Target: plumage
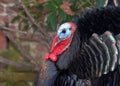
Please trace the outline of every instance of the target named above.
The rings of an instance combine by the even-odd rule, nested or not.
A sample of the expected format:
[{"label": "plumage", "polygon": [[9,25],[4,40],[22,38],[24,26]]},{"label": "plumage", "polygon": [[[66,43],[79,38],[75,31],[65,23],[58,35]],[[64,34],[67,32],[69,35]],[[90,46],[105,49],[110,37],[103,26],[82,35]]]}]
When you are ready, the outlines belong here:
[{"label": "plumage", "polygon": [[[112,6],[105,8],[97,8],[88,11],[84,13],[79,15],[76,21],[76,17],[73,21],[74,23],[74,20],[77,26],[76,32],[74,36],[73,41],[71,44],[71,45],[68,50],[61,55],[60,54],[59,59],[57,63],[56,63],[59,68],[62,69],[66,69],[67,63],[67,62],[69,63],[69,61],[77,59],[78,60],[74,62],[73,61],[71,65],[74,66],[75,65],[75,68],[78,66],[76,65],[83,60],[86,58],[90,57],[86,55],[83,54],[86,54],[83,48],[83,47],[87,47],[87,48],[89,51],[90,56],[93,56],[89,58],[96,63],[94,64],[98,63],[96,59],[96,57],[91,47],[92,45],[93,47],[92,43],[91,46],[87,43],[89,43],[89,40],[88,40],[92,35],[94,33],[98,34],[99,36],[107,31],[111,31],[113,34],[113,39],[115,35],[119,34],[120,30],[120,8],[118,7],[110,7]],[[108,58],[103,58],[103,65],[108,64],[108,62],[106,62],[110,57],[108,53],[106,52],[112,52],[111,47],[112,44],[107,44],[113,41],[112,40],[107,38],[108,39],[105,43],[104,41],[105,37],[103,37],[103,41],[102,42],[104,43],[100,44],[98,41],[96,46],[100,47],[99,48],[98,52],[102,54],[99,55],[98,57],[100,60],[100,55],[103,57],[107,57]],[[80,64],[83,65],[83,69],[85,67],[85,63]],[[106,49],[105,46],[107,47],[108,45],[108,51],[104,50]],[[80,55],[80,58],[75,58],[75,57],[79,57]],[[96,68],[98,68],[94,66],[94,70]],[[65,58],[66,56],[70,58]],[[76,64],[74,64],[75,62],[78,63]],[[112,62],[110,65],[112,66]],[[69,65],[71,68],[70,63]],[[106,34],[102,35],[104,36]],[[68,53],[71,52],[71,54]],[[80,61],[79,60],[79,59],[82,60]],[[103,51],[105,52],[100,52]],[[68,66],[67,68],[69,69]],[[113,19],[114,17],[114,21]],[[114,42],[113,44],[115,44]],[[87,46],[84,46],[85,45]],[[75,47],[72,47],[73,46]],[[73,51],[75,52],[72,52]],[[72,54],[73,53],[75,54]],[[102,61],[102,58],[101,59]],[[105,69],[105,66],[104,67]]]},{"label": "plumage", "polygon": [[[46,80],[42,86],[120,86],[120,7],[119,7],[107,6],[109,7],[104,7],[96,8],[89,10],[86,11],[79,15],[71,21],[72,23],[76,25],[76,27],[71,43],[66,46],[68,47],[59,54],[53,54],[56,55],[57,60],[53,61],[51,58],[47,59],[48,66],[47,74],[49,75]],[[55,45],[54,44],[53,50],[57,48],[55,46],[60,45],[61,41],[69,39],[68,35],[70,35],[67,32],[67,36],[61,37],[59,38],[59,34],[63,33],[63,31],[60,31],[57,37],[58,37],[59,42]],[[50,54],[54,53],[51,50]],[[66,35],[65,32],[64,30],[64,35]],[[40,85],[35,85],[38,86]]]}]

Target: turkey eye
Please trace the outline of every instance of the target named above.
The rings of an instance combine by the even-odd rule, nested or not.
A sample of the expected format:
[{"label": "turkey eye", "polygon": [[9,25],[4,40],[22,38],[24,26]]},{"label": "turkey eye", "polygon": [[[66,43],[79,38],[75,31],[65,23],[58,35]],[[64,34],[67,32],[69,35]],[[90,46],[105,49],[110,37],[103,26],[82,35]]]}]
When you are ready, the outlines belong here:
[{"label": "turkey eye", "polygon": [[68,29],[71,30],[71,28]]},{"label": "turkey eye", "polygon": [[63,31],[62,29],[62,33],[66,33],[66,32],[65,28]]}]

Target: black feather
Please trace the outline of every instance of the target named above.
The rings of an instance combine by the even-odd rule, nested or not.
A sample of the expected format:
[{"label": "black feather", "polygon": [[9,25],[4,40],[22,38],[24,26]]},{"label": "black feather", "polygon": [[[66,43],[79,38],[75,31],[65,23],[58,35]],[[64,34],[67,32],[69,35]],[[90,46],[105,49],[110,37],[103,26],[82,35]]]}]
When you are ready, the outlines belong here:
[{"label": "black feather", "polygon": [[[113,72],[111,73],[109,68],[108,61],[109,63],[108,59],[110,59],[109,54],[106,50],[107,44],[103,41],[102,40],[103,44],[98,43],[96,42],[99,50],[97,51],[94,50],[98,48],[95,48],[95,47],[89,40],[93,33],[95,33],[99,35],[100,36],[107,31],[109,31],[113,33],[113,37],[118,34],[120,33],[120,9],[119,7],[114,7],[110,6],[106,7],[96,8],[95,9],[89,10],[77,16],[72,22],[73,22],[77,25],[77,29],[74,36],[73,40],[69,48],[63,54],[59,55],[59,59],[57,63],[56,64],[59,69],[60,72],[64,71],[64,74],[60,76],[63,77],[65,73],[73,75],[76,74],[79,79],[94,79],[100,76],[99,75],[98,73],[101,73],[101,71],[97,71],[100,70],[100,62],[98,62],[101,58],[101,62],[103,61],[102,65],[103,64],[102,70],[102,78],[104,81],[104,77],[108,76],[112,78],[114,76],[115,77],[114,73]],[[107,86],[107,83],[106,81],[105,85],[98,85],[101,86]],[[103,75],[105,72],[109,75]],[[88,52],[84,49],[88,49]],[[115,86],[110,84],[109,86]],[[114,75],[112,77],[110,74]],[[99,79],[98,81],[103,81]],[[116,77],[119,79],[120,81],[120,78]],[[107,77],[106,80],[108,80],[109,81]],[[101,39],[102,37],[98,38]],[[89,48],[87,47],[88,44]],[[89,72],[94,71],[91,73]],[[99,55],[100,53],[101,55],[101,56]],[[87,45],[85,45],[86,43]],[[112,46],[111,44],[110,46]],[[97,53],[99,54],[96,54]],[[96,56],[97,55],[99,56]],[[111,58],[112,60],[112,57]],[[117,74],[118,76],[118,73]],[[67,78],[67,75],[66,76]]]},{"label": "black feather", "polygon": [[[48,67],[48,73],[50,76],[47,81],[47,84],[43,85],[46,86],[120,86],[120,45],[117,41],[120,41],[119,38],[118,34],[120,33],[120,9],[119,7],[115,7],[109,6],[107,7],[95,8],[87,11],[79,15],[74,19],[71,21],[77,25],[77,28],[75,33],[71,44],[67,50],[65,52],[58,56],[59,60],[55,63],[49,62],[53,65],[50,67]],[[109,37],[104,36],[106,31],[110,31],[112,35],[111,35],[116,41],[116,42],[112,42],[112,38],[111,38],[107,35]],[[92,36],[95,32],[98,36],[97,40],[96,37],[97,36]],[[114,48],[116,48],[118,52],[118,56],[115,52]],[[111,66],[115,66],[114,70],[111,71]],[[117,58],[117,62],[113,61]],[[114,58],[113,54],[117,56]],[[107,41],[107,42],[104,40],[105,38]],[[113,51],[112,52],[112,53],[109,52]]]}]

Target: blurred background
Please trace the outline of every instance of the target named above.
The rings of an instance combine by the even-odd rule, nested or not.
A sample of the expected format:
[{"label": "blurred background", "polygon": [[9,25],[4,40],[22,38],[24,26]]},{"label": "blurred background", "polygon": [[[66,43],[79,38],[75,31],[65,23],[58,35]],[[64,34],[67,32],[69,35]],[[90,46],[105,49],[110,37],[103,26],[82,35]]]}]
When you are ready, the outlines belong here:
[{"label": "blurred background", "polygon": [[49,51],[51,44],[53,38],[56,33],[57,27],[60,24],[64,22],[72,20],[73,17],[88,9],[90,9],[96,7],[100,7],[104,5],[105,1],[106,0],[0,0],[0,86],[32,86],[36,76],[39,71],[43,71],[45,67],[44,54]]}]

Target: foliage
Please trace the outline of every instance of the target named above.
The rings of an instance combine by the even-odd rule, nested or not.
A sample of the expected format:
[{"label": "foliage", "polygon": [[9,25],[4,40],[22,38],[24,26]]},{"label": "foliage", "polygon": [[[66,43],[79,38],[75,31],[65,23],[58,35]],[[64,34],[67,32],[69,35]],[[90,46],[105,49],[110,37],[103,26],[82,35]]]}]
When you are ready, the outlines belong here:
[{"label": "foliage", "polygon": [[[28,10],[30,13],[35,19],[37,23],[37,24],[44,25],[46,27],[47,25],[47,30],[56,30],[58,24],[59,24],[66,21],[70,21],[73,17],[86,9],[92,8],[96,6],[99,7],[99,6],[103,6],[105,0],[65,0],[67,1],[63,0],[23,0],[24,4],[27,6]],[[17,20],[19,20],[19,28],[23,27],[24,26],[23,30],[28,30],[35,26],[29,23],[31,22],[28,20],[26,15],[24,11],[22,10],[20,10],[19,13],[19,15],[14,18],[13,21],[14,23]]]},{"label": "foliage", "polygon": [[[33,18],[29,17],[28,14],[26,13],[24,8],[22,8],[21,3],[18,7],[19,8],[18,15],[16,17],[14,17],[14,19],[12,20],[12,23],[17,22],[17,23],[20,23],[18,24],[18,30],[15,31],[20,31],[17,33],[12,35],[16,35],[16,38],[19,37],[25,38],[26,37],[27,40],[27,37],[28,37],[28,42],[30,40],[31,42],[32,38],[35,38],[34,41],[36,38],[39,39],[39,45],[41,41],[38,37],[40,37],[41,36],[42,42],[43,42],[44,39],[44,44],[45,42],[50,42],[51,40],[48,40],[46,38],[44,38],[46,35],[45,34],[48,34],[47,32],[43,33],[45,31],[55,31],[57,29],[58,24],[68,21],[72,20],[72,18],[77,15],[81,12],[85,10],[95,7],[96,5],[97,7],[103,6],[104,0],[22,0],[23,4],[25,5],[26,8],[27,8],[27,10]],[[31,52],[35,54],[34,52],[36,52],[38,49],[35,48],[34,47],[33,45],[35,45],[35,43],[33,44],[32,45],[34,52],[33,51],[30,51],[29,47],[27,47],[28,48],[28,50],[26,49],[26,52],[23,52],[21,53],[21,51],[24,51],[20,48],[21,46],[19,44],[21,44],[22,41],[19,39],[12,40],[9,35],[7,36],[11,42],[14,44],[9,46],[9,50],[3,52],[0,52],[0,56],[5,57],[6,59],[12,60],[12,62],[10,61],[8,61],[12,63],[11,65],[8,65],[5,67],[5,70],[3,70],[4,73],[6,73],[6,74],[0,74],[0,78],[2,75],[9,76],[11,77],[4,81],[7,81],[7,80],[11,82],[6,83],[6,86],[30,86],[28,82],[30,82],[31,80],[33,80],[34,77],[35,77],[35,74],[30,74],[30,76],[29,77],[27,77],[28,75],[25,74],[28,74],[28,71],[29,69],[27,69],[27,71],[23,68],[24,72],[23,74],[20,73],[20,74],[18,73],[19,71],[22,72],[19,70],[16,67],[19,67],[20,68],[21,66],[19,65],[24,64],[25,65],[24,63],[18,64],[18,65],[16,65],[16,62],[26,62],[26,65],[28,62],[23,60],[26,55],[26,52]],[[36,64],[35,66],[38,64],[42,63],[42,61],[40,60],[40,57],[42,57],[42,53],[45,53],[43,52],[44,51],[44,49],[41,49],[41,52],[39,52],[41,54],[40,56],[39,55],[36,55],[37,56],[33,55],[33,57],[35,56],[35,58],[29,61],[29,63],[32,62]],[[18,81],[21,81],[21,78],[25,79],[26,81],[25,82],[19,82],[18,84],[17,79]],[[42,32],[42,30],[38,30],[38,28],[40,24],[40,28],[44,29],[44,31]],[[36,31],[38,34],[31,35],[30,31],[31,32],[34,33]],[[13,45],[17,44],[16,47],[18,47],[18,50],[17,50],[14,48],[15,46],[13,47]],[[12,66],[15,66],[16,65],[16,67],[13,67],[14,68],[10,67],[12,65]],[[27,78],[22,77],[26,75]],[[35,68],[33,71],[35,71],[36,72]],[[14,76],[15,80],[13,79]],[[10,81],[11,80],[13,79],[13,81]],[[21,34],[18,34],[18,33],[21,33]],[[27,54],[27,56],[30,56]],[[32,69],[33,67],[30,67]],[[10,73],[10,74],[7,74],[7,73]],[[44,29],[45,27],[46,29]],[[16,40],[18,41],[16,42]],[[43,44],[42,46],[44,46]],[[37,50],[35,51],[35,49]],[[14,72],[16,72],[15,74]],[[11,75],[13,73],[13,75]],[[4,76],[2,78],[4,78]],[[30,76],[32,76],[31,78]],[[25,66],[28,67],[28,66]],[[38,27],[37,26],[38,25]],[[41,35],[42,34],[42,36]],[[43,36],[43,38],[42,37]],[[31,65],[29,64],[31,66]]]},{"label": "foliage", "polygon": [[96,4],[98,8],[99,7],[103,6],[103,5],[105,2],[105,0],[96,0]]}]

